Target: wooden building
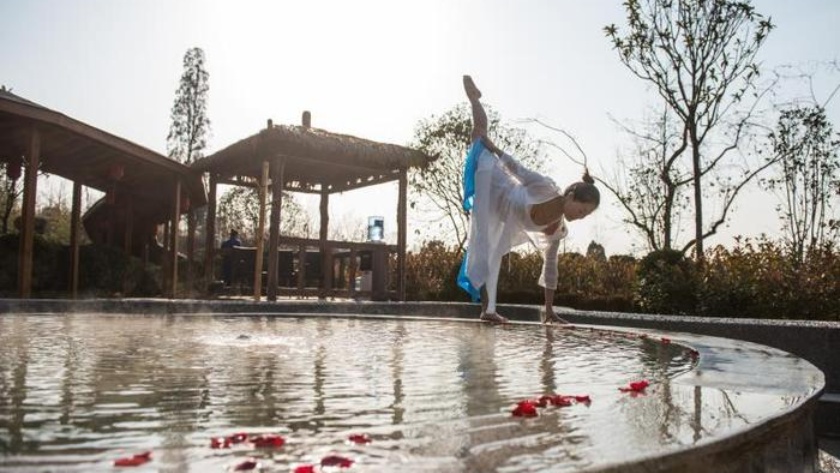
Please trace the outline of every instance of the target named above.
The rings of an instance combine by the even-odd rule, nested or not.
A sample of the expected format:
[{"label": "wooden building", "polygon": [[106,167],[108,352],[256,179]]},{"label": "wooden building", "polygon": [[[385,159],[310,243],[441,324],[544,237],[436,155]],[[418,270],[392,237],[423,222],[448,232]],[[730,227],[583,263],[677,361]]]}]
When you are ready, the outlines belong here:
[{"label": "wooden building", "polygon": [[98,212],[102,215],[96,228],[102,231],[104,242],[123,247],[130,254],[139,242],[154,234],[158,224],[167,223],[168,232],[165,264],[166,295],[173,296],[177,293],[178,267],[177,223],[187,206],[198,207],[206,205],[206,195],[200,174],[190,168],[148,149],[25,99],[3,89],[0,93],[0,160],[5,161],[10,177],[23,177],[23,191],[18,272],[18,290],[20,298],[28,298],[31,294],[34,225],[39,172],[60,176],[73,182],[71,232],[71,275],[68,288],[73,297],[77,295],[82,185],[101,191],[107,195],[98,205]]},{"label": "wooden building", "polygon": [[[409,168],[426,165],[433,159],[416,150],[391,144],[381,143],[311,127],[310,114],[304,111],[302,126],[274,125],[270,119],[265,129],[192,164],[193,168],[209,174],[206,256],[205,266],[208,280],[212,279],[214,238],[216,223],[216,189],[219,184],[254,186],[260,191],[260,220],[256,238],[256,255],[266,254],[265,294],[269,300],[276,300],[278,295],[369,296],[377,300],[405,298],[405,283],[407,172]],[[397,245],[327,240],[329,195],[398,180],[397,231]],[[320,196],[320,226],[319,239],[303,239],[279,235],[283,192],[313,193]],[[370,292],[361,294],[353,284],[360,254],[367,254],[373,261],[373,280]],[[296,264],[294,287],[278,287],[282,247],[287,255],[291,247]],[[306,288],[306,258],[318,255],[320,279],[319,288]],[[255,298],[261,298],[263,281],[263,257],[256,257],[254,263],[253,289]],[[333,280],[338,265],[348,270],[350,283],[346,288],[336,288]],[[264,240],[266,200],[270,196],[269,239],[266,253]],[[396,256],[396,284],[388,284],[388,260]],[[396,291],[387,291],[386,286],[396,286]]]}]

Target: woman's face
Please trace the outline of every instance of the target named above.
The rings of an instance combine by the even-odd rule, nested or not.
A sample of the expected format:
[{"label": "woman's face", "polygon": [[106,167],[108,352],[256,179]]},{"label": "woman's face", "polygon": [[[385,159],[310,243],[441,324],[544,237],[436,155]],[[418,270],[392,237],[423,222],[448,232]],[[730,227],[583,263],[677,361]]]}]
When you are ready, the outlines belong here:
[{"label": "woman's face", "polygon": [[568,199],[564,206],[564,216],[567,221],[571,221],[578,220],[585,217],[594,211],[597,206],[593,203],[587,203],[576,201],[572,199]]}]

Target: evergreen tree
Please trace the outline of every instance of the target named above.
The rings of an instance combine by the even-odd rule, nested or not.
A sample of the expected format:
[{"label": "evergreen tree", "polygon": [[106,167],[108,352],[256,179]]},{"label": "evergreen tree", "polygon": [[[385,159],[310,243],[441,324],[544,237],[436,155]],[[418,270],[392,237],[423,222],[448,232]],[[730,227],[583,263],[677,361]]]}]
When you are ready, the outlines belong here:
[{"label": "evergreen tree", "polygon": [[202,157],[202,153],[207,144],[207,136],[210,130],[210,121],[207,115],[207,106],[209,86],[209,74],[205,68],[205,57],[202,48],[195,47],[188,50],[185,55],[183,61],[184,68],[171,112],[172,121],[167,140],[167,151],[170,158],[185,164],[189,164]]}]

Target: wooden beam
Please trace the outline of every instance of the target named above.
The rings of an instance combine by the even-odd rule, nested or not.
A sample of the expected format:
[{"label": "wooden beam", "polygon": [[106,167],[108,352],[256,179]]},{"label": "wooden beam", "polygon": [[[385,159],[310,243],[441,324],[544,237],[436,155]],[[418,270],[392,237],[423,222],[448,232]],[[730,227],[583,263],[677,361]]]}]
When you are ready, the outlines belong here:
[{"label": "wooden beam", "polygon": [[269,161],[263,161],[262,166],[262,170],[259,187],[259,205],[258,228],[256,238],[256,246],[254,284],[254,300],[260,301],[262,292],[262,275],[264,244],[265,218],[267,182],[269,178]]},{"label": "wooden beam", "polygon": [[208,203],[206,218],[206,223],[204,272],[205,286],[208,287],[215,280],[214,269],[214,261],[216,245],[215,237],[216,233],[216,216],[217,184],[217,176],[211,172],[209,180]]},{"label": "wooden beam", "polygon": [[176,178],[173,195],[172,209],[169,240],[169,283],[168,294],[170,298],[176,298],[177,294],[178,272],[178,232],[180,217],[180,206],[181,184],[180,179]]},{"label": "wooden beam", "polygon": [[223,184],[236,186],[247,187],[257,189],[259,188],[259,182],[253,182],[237,179],[225,178],[219,177],[215,174],[211,174],[211,176],[217,176],[215,181],[219,184]]},{"label": "wooden beam", "polygon": [[78,295],[79,267],[81,218],[81,202],[82,186],[80,182],[74,180],[73,185],[70,237],[70,271],[69,290],[72,299],[76,299]]},{"label": "wooden beam", "polygon": [[399,179],[398,197],[397,218],[398,232],[397,245],[398,249],[397,254],[397,287],[398,299],[405,302],[406,276],[406,254],[407,232],[407,169],[401,169]]},{"label": "wooden beam", "polygon": [[285,165],[284,161],[280,161],[275,163],[271,170],[271,191],[272,197],[270,213],[269,232],[268,267],[267,290],[267,299],[270,301],[277,301],[278,275],[278,267],[280,227],[282,202],[283,184],[283,177]]},{"label": "wooden beam", "polygon": [[333,186],[328,190],[332,193],[344,192],[356,189],[389,182],[400,179],[398,174],[388,174],[386,175],[372,176],[367,179],[359,180],[355,182],[346,182]]},{"label": "wooden beam", "polygon": [[37,192],[37,178],[40,161],[40,152],[41,142],[39,129],[34,125],[30,129],[29,143],[27,155],[27,164],[25,172],[21,214],[22,224],[19,240],[18,281],[19,296],[24,299],[30,298],[31,293],[34,241],[34,223]]},{"label": "wooden beam", "polygon": [[[396,253],[398,249],[396,245],[387,245],[382,243],[366,242],[354,242],[331,240],[327,240],[326,244],[335,249],[344,249],[349,250],[354,249],[358,251],[367,250],[375,250],[381,248],[385,248],[392,253]],[[289,246],[301,246],[305,248],[311,248],[316,249],[320,247],[320,240],[295,237],[280,237],[279,244]]]}]

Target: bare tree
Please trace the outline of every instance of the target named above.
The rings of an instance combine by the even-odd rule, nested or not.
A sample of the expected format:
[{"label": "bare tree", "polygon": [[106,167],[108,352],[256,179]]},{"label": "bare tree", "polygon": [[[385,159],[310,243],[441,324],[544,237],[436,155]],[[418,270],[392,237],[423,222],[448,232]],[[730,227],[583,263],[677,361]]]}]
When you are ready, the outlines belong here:
[{"label": "bare tree", "polygon": [[[410,172],[409,182],[419,199],[409,203],[413,209],[419,206],[431,214],[438,232],[437,237],[447,237],[454,234],[460,253],[467,239],[468,216],[463,209],[463,172],[464,160],[471,142],[472,116],[466,104],[460,104],[441,115],[420,121],[415,130],[414,147],[431,156],[439,156],[427,168]],[[524,130],[503,125],[498,114],[488,107],[488,131],[495,144],[531,169],[540,170],[543,160],[538,143],[530,139]]]},{"label": "bare tree", "polygon": [[[218,209],[219,223],[218,231],[224,236],[229,229],[238,229],[242,235],[244,239],[254,239],[258,230],[256,225],[259,221],[259,202],[258,191],[254,188],[237,186],[230,189],[221,196]],[[284,192],[282,198],[282,206],[280,232],[286,236],[311,237],[313,233],[311,220],[305,210],[289,193]]]},{"label": "bare tree", "polygon": [[644,122],[640,131],[619,123],[623,131],[632,137],[633,147],[619,158],[612,179],[599,179],[602,185],[616,197],[626,216],[624,221],[643,236],[649,251],[672,249],[680,228],[680,219],[689,206],[688,189],[692,182],[691,176],[680,158],[686,149],[687,143],[683,138],[670,110],[666,107],[656,116]]},{"label": "bare tree", "polygon": [[782,111],[775,131],[770,134],[773,160],[779,163],[779,173],[763,181],[769,188],[779,191],[783,202],[777,207],[792,255],[801,262],[807,252],[824,244],[827,240],[836,238],[840,229],[840,223],[835,219],[834,208],[840,189],[840,134],[835,133],[822,105],[796,106]]},{"label": "bare tree", "polygon": [[[750,125],[750,119],[763,93],[755,93],[759,71],[755,56],[773,27],[771,20],[757,13],[749,1],[721,0],[626,0],[624,4],[627,14],[627,33],[622,35],[615,25],[606,26],[605,32],[618,52],[620,59],[634,75],[652,84],[680,122],[685,149],[689,152],[693,191],[695,234],[684,249],[694,248],[698,262],[704,259],[704,239],[714,234],[726,220],[728,213],[740,191],[770,164],[750,165],[742,161],[740,172],[713,176],[714,171],[735,164],[730,155],[736,153]],[[722,203],[719,213],[704,227],[704,180],[711,181]],[[722,127],[726,133],[712,133]],[[715,143],[714,136],[721,138],[721,142]]]},{"label": "bare tree", "polygon": [[13,173],[10,178],[9,171],[10,166],[17,166],[13,169],[20,169],[20,165],[9,163],[0,163],[0,168],[3,168],[0,172],[0,206],[2,209],[2,225],[0,225],[0,234],[7,234],[9,231],[9,223],[15,211],[18,198],[22,192],[22,188],[17,187],[18,179],[14,173],[20,171],[10,171]]},{"label": "bare tree", "polygon": [[[22,189],[17,187],[17,181],[21,171],[21,161],[15,157],[2,157],[7,159],[0,160],[0,208],[2,208],[2,223],[0,226],[0,234],[4,234],[8,233],[10,220],[14,211],[18,197],[22,193]],[[13,89],[4,85],[0,85],[0,92],[11,93]]]}]

